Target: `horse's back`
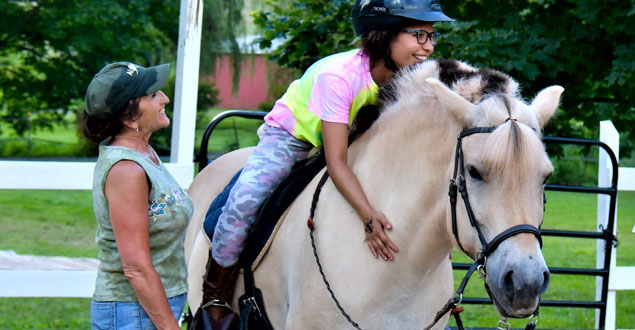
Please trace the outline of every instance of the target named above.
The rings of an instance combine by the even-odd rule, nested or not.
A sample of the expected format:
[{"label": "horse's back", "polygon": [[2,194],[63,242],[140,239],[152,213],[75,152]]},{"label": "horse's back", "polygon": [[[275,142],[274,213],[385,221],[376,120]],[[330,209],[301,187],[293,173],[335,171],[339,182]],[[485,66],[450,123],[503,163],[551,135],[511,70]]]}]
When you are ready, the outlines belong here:
[{"label": "horse's back", "polygon": [[253,151],[254,147],[237,150],[226,154],[215,160],[207,166],[197,175],[188,189],[188,193],[194,202],[194,211],[186,232],[185,241],[185,256],[188,267],[188,302],[191,309],[196,310],[202,299],[202,276],[205,271],[205,266],[208,256],[208,252],[211,242],[202,229],[202,224],[209,207],[218,194],[222,191],[236,173],[244,164]]}]

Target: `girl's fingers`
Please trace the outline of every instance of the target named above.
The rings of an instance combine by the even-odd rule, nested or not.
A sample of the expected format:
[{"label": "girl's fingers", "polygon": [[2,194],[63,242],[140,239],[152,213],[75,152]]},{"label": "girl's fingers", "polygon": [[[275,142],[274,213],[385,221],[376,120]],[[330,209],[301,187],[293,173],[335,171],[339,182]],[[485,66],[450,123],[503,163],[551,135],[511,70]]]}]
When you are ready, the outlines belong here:
[{"label": "girl's fingers", "polygon": [[377,254],[375,250],[372,245],[372,244],[370,240],[367,240],[367,243],[371,253],[375,258],[377,258]]},{"label": "girl's fingers", "polygon": [[383,230],[381,230],[378,234],[379,239],[381,240],[382,246],[385,246],[391,249],[395,252],[398,252],[398,249],[396,245],[394,244]]}]

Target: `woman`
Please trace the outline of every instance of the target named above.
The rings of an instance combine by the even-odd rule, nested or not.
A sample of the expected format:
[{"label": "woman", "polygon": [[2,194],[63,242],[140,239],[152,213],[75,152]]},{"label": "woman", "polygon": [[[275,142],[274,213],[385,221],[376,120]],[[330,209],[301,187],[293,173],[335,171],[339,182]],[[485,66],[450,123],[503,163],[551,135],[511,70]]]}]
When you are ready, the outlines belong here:
[{"label": "woman", "polygon": [[352,20],[355,33],[361,40],[362,48],[329,56],[313,64],[300,79],[293,82],[265,119],[258,146],[248,160],[230,194],[214,231],[203,289],[203,306],[218,329],[226,328],[234,317],[226,302],[232,297],[235,275],[235,266],[260,206],[279,182],[286,177],[295,163],[305,158],[312,147],[324,147],[328,172],[336,187],[351,205],[359,216],[369,249],[373,256],[388,261],[394,259],[393,252],[398,252],[398,248],[385,233],[384,229],[391,230],[391,224],[382,212],[373,208],[367,199],[358,180],[347,164],[347,152],[349,128],[362,106],[377,103],[378,86],[390,80],[398,69],[425,61],[432,53],[438,37],[433,28],[434,21],[453,21],[444,14],[437,0],[408,1],[356,0],[353,8]]},{"label": "woman", "polygon": [[187,273],[183,247],[185,230],[194,208],[191,199],[170,174],[148,142],[153,132],[168,126],[170,122],[165,113],[165,106],[170,100],[160,89],[167,81],[169,70],[167,64],[146,68],[131,63],[117,62],[106,66],[94,76],[87,90],[85,111],[82,123],[83,134],[90,140],[99,144],[99,156],[94,170],[93,193],[94,211],[98,222],[96,242],[100,250],[99,257],[100,263],[91,308],[92,329],[180,329],[178,322],[185,304],[187,288]]}]

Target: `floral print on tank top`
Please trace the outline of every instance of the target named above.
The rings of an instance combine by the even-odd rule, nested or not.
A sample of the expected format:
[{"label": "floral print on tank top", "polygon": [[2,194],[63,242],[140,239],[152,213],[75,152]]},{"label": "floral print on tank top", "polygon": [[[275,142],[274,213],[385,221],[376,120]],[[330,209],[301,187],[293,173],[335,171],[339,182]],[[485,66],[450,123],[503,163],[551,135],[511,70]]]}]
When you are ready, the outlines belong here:
[{"label": "floral print on tank top", "polygon": [[164,215],[169,214],[175,215],[177,213],[178,207],[186,198],[186,193],[180,187],[172,190],[171,195],[161,194],[159,198],[150,201],[148,209],[149,217],[152,221],[156,221],[162,218]]}]

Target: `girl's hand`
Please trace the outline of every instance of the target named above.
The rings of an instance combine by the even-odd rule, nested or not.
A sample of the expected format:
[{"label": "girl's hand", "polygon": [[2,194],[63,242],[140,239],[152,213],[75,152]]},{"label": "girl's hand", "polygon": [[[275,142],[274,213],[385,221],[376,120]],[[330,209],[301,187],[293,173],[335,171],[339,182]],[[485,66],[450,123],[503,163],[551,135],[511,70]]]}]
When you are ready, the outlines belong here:
[{"label": "girl's hand", "polygon": [[365,241],[374,257],[376,258],[380,255],[385,261],[394,260],[394,257],[390,250],[398,253],[398,248],[390,239],[384,230],[391,230],[392,226],[383,213],[373,210],[368,218],[362,220],[364,224],[363,223],[365,234]]}]

